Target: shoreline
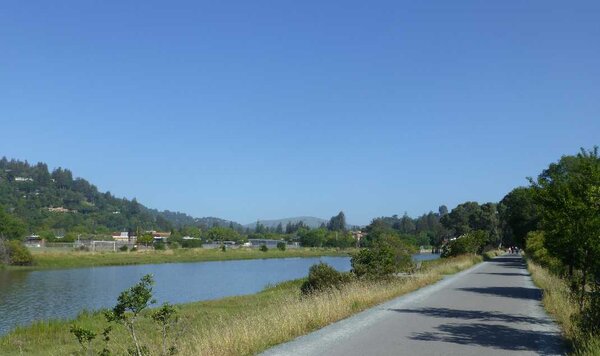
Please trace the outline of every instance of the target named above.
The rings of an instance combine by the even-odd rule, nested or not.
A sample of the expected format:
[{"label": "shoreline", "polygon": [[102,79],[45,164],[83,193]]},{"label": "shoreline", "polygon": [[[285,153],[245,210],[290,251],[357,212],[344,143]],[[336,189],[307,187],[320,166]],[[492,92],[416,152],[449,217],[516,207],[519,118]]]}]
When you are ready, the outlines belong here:
[{"label": "shoreline", "polygon": [[[312,331],[404,294],[409,293],[441,280],[444,276],[462,271],[482,261],[479,256],[462,256],[457,258],[428,261],[423,264],[424,269],[420,274],[384,282],[356,281],[338,290],[301,298],[299,287],[304,279],[283,282],[254,294],[203,301],[178,304],[184,330],[190,327],[181,341],[181,355],[196,354],[223,355],[254,354]],[[89,312],[84,311],[77,318],[70,320],[39,321],[24,327],[18,327],[0,337],[0,350],[6,355],[43,352],[56,355],[73,353],[78,347],[74,338],[68,331],[70,325],[77,324],[97,331],[106,325],[101,311]],[[128,341],[122,328],[117,325],[112,342],[117,352],[126,351]],[[140,329],[148,334],[147,341],[151,348],[159,341],[154,335],[154,326],[143,322]]]},{"label": "shoreline", "polygon": [[209,249],[196,248],[192,249],[183,249],[159,251],[113,252],[85,252],[79,251],[57,252],[32,252],[34,259],[34,266],[0,266],[0,270],[13,271],[29,271],[52,270],[80,268],[155,264],[172,263],[187,263],[217,261],[263,259],[306,257],[339,256],[348,256],[357,249],[311,248],[298,248],[282,251],[274,249],[264,252],[254,249],[232,249],[224,252],[219,249]]}]

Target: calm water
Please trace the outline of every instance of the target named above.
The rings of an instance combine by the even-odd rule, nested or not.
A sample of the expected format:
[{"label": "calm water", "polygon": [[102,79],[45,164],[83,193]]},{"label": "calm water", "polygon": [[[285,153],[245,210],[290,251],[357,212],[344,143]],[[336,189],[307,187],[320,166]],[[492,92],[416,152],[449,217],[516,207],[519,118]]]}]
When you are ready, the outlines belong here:
[{"label": "calm water", "polygon": [[[269,284],[305,277],[310,266],[321,261],[329,264],[340,271],[349,271],[351,266],[349,257],[323,257],[319,258],[297,258],[207,262],[105,267],[44,271],[0,271],[0,336],[17,326],[26,325],[37,320],[73,318],[83,310],[95,310],[114,306],[116,299],[120,292],[134,284],[145,274],[152,274],[155,280],[154,295],[159,303],[166,302],[179,303],[220,298],[230,296],[256,293]],[[424,254],[414,256],[415,260],[425,260],[439,257],[439,255]]]}]

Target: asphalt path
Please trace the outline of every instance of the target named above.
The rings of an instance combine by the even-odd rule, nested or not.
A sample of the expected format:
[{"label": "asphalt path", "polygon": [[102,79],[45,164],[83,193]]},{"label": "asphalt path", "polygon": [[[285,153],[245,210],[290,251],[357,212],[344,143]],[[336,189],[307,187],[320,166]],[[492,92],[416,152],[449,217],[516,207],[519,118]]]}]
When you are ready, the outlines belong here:
[{"label": "asphalt path", "polygon": [[264,355],[465,355],[557,355],[566,353],[565,344],[556,325],[543,309],[541,303],[542,293],[533,283],[522,258],[515,255],[505,255],[447,278],[437,283],[378,306],[266,351]]}]

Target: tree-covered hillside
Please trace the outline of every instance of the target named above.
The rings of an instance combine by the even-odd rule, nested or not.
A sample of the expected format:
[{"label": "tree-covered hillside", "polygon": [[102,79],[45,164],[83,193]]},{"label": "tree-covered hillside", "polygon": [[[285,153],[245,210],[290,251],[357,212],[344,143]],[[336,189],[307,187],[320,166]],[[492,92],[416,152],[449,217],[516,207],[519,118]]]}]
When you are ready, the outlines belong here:
[{"label": "tree-covered hillside", "polygon": [[134,199],[130,200],[113,196],[110,192],[99,192],[96,186],[84,179],[74,177],[71,171],[61,168],[50,171],[45,163],[30,164],[26,161],[12,160],[3,157],[0,161],[0,205],[25,222],[29,232],[34,233],[43,230],[58,230],[105,234],[113,231],[143,229],[168,230],[185,226],[211,227],[216,226],[228,226],[241,227],[239,224],[216,218],[195,218],[183,213],[150,209],[141,204]]}]

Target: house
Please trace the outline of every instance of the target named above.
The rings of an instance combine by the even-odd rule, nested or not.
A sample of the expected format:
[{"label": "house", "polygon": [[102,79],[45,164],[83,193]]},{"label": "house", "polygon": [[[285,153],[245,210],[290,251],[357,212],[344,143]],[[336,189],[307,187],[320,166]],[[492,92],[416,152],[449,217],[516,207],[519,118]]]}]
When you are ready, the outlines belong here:
[{"label": "house", "polygon": [[16,177],[15,176],[14,181],[19,182],[30,182],[34,180],[32,178],[24,177]]},{"label": "house", "polygon": [[44,242],[39,235],[33,234],[28,236],[27,236],[24,241],[25,245],[32,247],[40,247],[44,245]]},{"label": "house", "polygon": [[356,241],[356,247],[360,247],[360,243],[363,238],[368,234],[360,230],[357,231],[351,231],[351,233],[353,237]]},{"label": "house", "polygon": [[136,236],[129,236],[129,233],[126,231],[122,231],[124,232],[117,232],[112,234],[112,238],[116,241],[133,242],[135,242],[137,238]]},{"label": "house", "polygon": [[150,231],[146,231],[146,233],[148,233],[152,234],[153,237],[155,242],[167,242],[167,241],[171,234],[170,232],[166,232]]},{"label": "house", "polygon": [[70,210],[61,206],[62,207],[50,207],[46,208],[48,211],[53,212],[64,213],[73,212],[77,212],[74,210]]},{"label": "house", "polygon": [[248,239],[248,241],[251,245],[253,247],[260,247],[258,246],[264,245],[268,247],[269,248],[276,248],[278,243],[282,243],[281,242],[285,243],[286,242],[282,240],[264,239]]}]

